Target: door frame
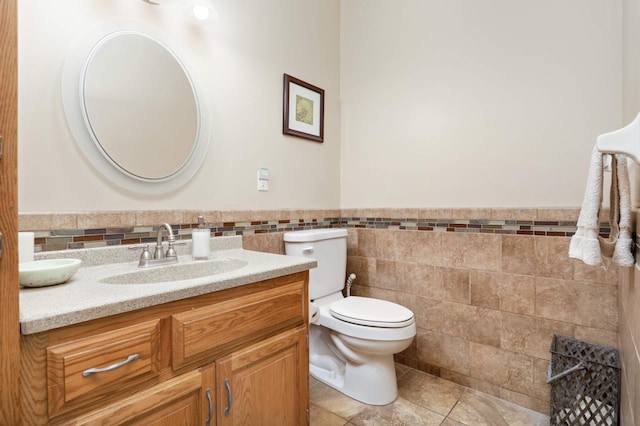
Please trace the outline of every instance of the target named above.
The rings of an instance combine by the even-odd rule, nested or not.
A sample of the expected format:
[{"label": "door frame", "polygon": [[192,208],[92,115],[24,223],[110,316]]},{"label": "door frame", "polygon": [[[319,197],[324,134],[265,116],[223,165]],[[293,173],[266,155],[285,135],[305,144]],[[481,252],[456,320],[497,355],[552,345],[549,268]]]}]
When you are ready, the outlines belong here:
[{"label": "door frame", "polygon": [[0,231],[3,235],[2,241],[3,249],[0,258],[0,424],[19,425],[21,408],[20,375],[19,287],[18,262],[17,152],[17,94],[18,90],[17,73],[17,0],[0,0],[0,134],[3,138],[0,162]]}]

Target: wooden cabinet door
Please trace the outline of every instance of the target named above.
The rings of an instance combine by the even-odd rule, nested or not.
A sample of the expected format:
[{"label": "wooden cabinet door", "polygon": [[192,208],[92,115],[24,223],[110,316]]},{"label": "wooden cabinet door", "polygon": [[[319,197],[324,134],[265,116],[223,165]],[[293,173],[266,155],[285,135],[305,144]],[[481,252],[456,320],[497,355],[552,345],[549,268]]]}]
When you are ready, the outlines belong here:
[{"label": "wooden cabinet door", "polygon": [[116,425],[139,426],[180,426],[203,425],[210,426],[215,425],[215,367],[211,365],[197,371],[193,371],[169,380],[117,403],[71,421],[75,425]]},{"label": "wooden cabinet door", "polygon": [[217,362],[216,374],[218,399],[217,416],[219,425],[303,425],[308,424],[309,397],[308,392],[308,366],[307,329],[304,326],[285,332],[233,353]]}]

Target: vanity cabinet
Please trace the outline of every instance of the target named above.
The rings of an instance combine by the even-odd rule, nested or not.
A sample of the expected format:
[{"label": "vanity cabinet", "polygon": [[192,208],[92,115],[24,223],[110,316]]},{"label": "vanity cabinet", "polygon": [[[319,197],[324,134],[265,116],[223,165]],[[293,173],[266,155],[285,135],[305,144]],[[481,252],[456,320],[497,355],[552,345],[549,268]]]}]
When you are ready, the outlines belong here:
[{"label": "vanity cabinet", "polygon": [[228,289],[22,337],[22,416],[24,425],[95,425],[125,424],[130,425],[261,424],[308,425],[308,306],[307,297],[308,271]]},{"label": "vanity cabinet", "polygon": [[304,326],[281,334],[252,346],[235,352],[219,360],[216,366],[218,407],[218,425],[301,425],[308,424],[308,380],[299,380],[301,376],[308,377],[308,352],[306,347],[307,331]]}]

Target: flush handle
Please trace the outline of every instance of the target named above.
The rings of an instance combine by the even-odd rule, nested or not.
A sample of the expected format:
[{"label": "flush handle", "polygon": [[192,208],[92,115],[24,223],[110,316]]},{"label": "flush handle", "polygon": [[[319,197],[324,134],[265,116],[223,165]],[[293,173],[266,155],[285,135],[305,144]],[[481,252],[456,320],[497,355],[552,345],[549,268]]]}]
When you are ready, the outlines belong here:
[{"label": "flush handle", "polygon": [[303,254],[310,254],[314,252],[314,247],[312,246],[307,247],[302,249]]}]

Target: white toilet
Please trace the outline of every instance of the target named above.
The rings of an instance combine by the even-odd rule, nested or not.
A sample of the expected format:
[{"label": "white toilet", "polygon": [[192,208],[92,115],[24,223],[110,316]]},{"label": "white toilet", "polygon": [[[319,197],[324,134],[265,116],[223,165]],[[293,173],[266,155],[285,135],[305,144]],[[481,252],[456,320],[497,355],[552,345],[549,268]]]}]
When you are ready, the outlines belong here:
[{"label": "white toilet", "polygon": [[397,385],[393,355],[407,348],[417,333],[413,312],[400,305],[378,299],[354,296],[344,298],[342,292],[345,285],[347,233],[346,229],[315,229],[284,233],[286,255],[315,258],[317,262],[317,268],[310,270],[309,292],[310,304],[310,374],[322,382],[355,399],[370,405],[383,405],[393,402],[397,396]]}]

